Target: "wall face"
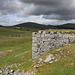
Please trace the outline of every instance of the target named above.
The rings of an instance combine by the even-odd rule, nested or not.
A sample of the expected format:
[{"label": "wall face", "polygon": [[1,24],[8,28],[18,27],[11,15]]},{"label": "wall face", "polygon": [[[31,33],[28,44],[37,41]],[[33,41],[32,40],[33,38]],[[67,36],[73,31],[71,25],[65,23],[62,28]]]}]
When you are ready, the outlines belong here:
[{"label": "wall face", "polygon": [[56,48],[58,48],[62,46],[67,45],[70,43],[75,42],[75,36],[67,35],[71,33],[70,32],[62,31],[57,31],[59,32],[55,31],[54,32],[52,31],[40,31],[38,32],[33,32],[32,37],[32,57],[33,59],[38,57],[45,53],[47,53],[47,52]]}]

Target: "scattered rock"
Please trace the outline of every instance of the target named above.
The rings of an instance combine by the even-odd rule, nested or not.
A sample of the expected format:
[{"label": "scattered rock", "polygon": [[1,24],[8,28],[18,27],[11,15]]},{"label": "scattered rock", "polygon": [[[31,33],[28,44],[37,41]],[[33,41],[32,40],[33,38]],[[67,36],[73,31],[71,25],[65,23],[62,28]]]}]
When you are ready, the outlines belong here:
[{"label": "scattered rock", "polygon": [[0,69],[0,74],[2,74],[2,71]]},{"label": "scattered rock", "polygon": [[15,67],[18,68],[18,66],[19,65],[15,64]]},{"label": "scattered rock", "polygon": [[52,60],[53,59],[55,59],[53,55],[51,54],[49,55],[48,55],[44,61],[44,62],[48,62]]},{"label": "scattered rock", "polygon": [[55,62],[59,60],[57,59],[55,59]]},{"label": "scattered rock", "polygon": [[28,60],[31,61],[33,59]]},{"label": "scattered rock", "polygon": [[55,54],[55,56],[60,56],[57,54]]},{"label": "scattered rock", "polygon": [[37,61],[33,61],[33,63],[35,62]]},{"label": "scattered rock", "polygon": [[12,52],[12,50],[8,50],[8,52]]},{"label": "scattered rock", "polygon": [[43,59],[41,57],[38,62],[39,65],[41,63]]},{"label": "scattered rock", "polygon": [[73,65],[73,63],[70,64]]},{"label": "scattered rock", "polygon": [[70,53],[70,51],[67,52]]},{"label": "scattered rock", "polygon": [[34,67],[36,69],[40,68],[39,67],[37,63]]},{"label": "scattered rock", "polygon": [[14,73],[16,71],[12,70],[11,69],[10,73]]},{"label": "scattered rock", "polygon": [[1,51],[0,50],[0,55],[6,54],[4,53],[6,52]]},{"label": "scattered rock", "polygon": [[55,51],[60,51],[60,49],[56,49]]},{"label": "scattered rock", "polygon": [[51,61],[48,63],[53,63],[55,61]]},{"label": "scattered rock", "polygon": [[6,71],[2,74],[7,75],[10,73],[7,71]]}]

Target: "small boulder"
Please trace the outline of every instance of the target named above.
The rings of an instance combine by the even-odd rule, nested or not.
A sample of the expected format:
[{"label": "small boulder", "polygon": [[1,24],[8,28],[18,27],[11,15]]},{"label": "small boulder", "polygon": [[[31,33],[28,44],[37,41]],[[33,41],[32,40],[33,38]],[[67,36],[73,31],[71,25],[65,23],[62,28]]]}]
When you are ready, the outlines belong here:
[{"label": "small boulder", "polygon": [[0,69],[0,74],[2,74],[2,71]]},{"label": "small boulder", "polygon": [[55,62],[59,60],[57,59],[55,59]]},{"label": "small boulder", "polygon": [[33,67],[36,69],[38,69],[39,68],[38,64]]},{"label": "small boulder", "polygon": [[12,70],[11,69],[10,73],[14,73],[16,71]]},{"label": "small boulder", "polygon": [[48,62],[52,60],[53,59],[55,59],[53,55],[51,54],[49,54],[44,61],[44,62]]},{"label": "small boulder", "polygon": [[51,61],[48,63],[53,63],[55,61]]},{"label": "small boulder", "polygon": [[43,59],[41,57],[38,62],[39,65],[41,63]]}]

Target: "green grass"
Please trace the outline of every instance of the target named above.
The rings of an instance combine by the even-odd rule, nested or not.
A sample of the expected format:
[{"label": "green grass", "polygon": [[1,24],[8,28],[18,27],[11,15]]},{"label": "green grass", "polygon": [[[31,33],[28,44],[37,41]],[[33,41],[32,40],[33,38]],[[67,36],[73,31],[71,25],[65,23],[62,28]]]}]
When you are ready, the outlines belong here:
[{"label": "green grass", "polygon": [[[45,54],[38,58],[33,60],[33,61],[36,60],[36,62],[34,63],[31,61],[28,61],[31,59],[32,55],[32,38],[30,37],[17,37],[15,38],[8,38],[0,39],[0,51],[3,51],[7,53],[8,54],[6,54],[0,58],[0,67],[2,67],[7,65],[16,64],[14,63],[19,64],[20,64],[24,62],[25,62],[25,63],[18,67],[21,71],[24,69],[26,70],[24,71],[31,71],[33,70],[35,72],[34,66],[37,62],[39,58],[42,58],[43,60],[45,59],[47,55],[52,54],[56,54],[55,50],[57,49],[51,51]],[[62,51],[66,56],[67,57],[60,56],[61,58],[60,60],[51,64],[47,63],[43,63],[43,65],[38,68],[36,72],[36,75],[74,75],[75,73],[75,43],[73,43],[73,44],[65,46],[60,48]],[[12,50],[12,52],[8,52],[8,50]],[[13,65],[13,69],[17,70],[16,69]],[[73,65],[70,64],[73,63]],[[69,54],[68,52],[69,50]],[[57,54],[59,54],[58,52]]]},{"label": "green grass", "polygon": [[70,31],[75,32],[75,29],[47,29],[47,31]]},{"label": "green grass", "polygon": [[[75,43],[73,43],[69,45],[64,46],[60,48],[59,48],[63,53],[64,55],[62,55],[58,52],[54,51],[57,49],[47,52],[49,53],[46,53],[40,57],[36,59],[30,61],[28,60],[32,59],[32,37],[30,36],[26,36],[24,37],[15,37],[0,39],[0,51],[3,51],[7,54],[1,55],[0,56],[0,67],[3,67],[7,65],[16,64],[14,63],[19,64],[21,64],[18,68],[21,72],[24,68],[25,71],[29,71],[29,72],[33,70],[36,74],[37,75],[75,75]],[[11,35],[22,34],[30,34],[33,32],[31,31],[26,31],[25,29],[25,32],[22,28],[22,30],[16,29],[13,31],[13,28],[7,28],[9,29],[5,28],[0,28],[0,37],[3,36]],[[36,65],[38,61],[39,58],[42,58],[43,60],[50,54],[54,54],[52,55],[58,54],[61,59],[58,61],[51,64],[49,63],[45,63],[43,62],[39,65],[43,65],[42,66],[38,66],[40,67],[36,70],[35,71],[34,65]],[[12,69],[16,70],[17,69],[14,65]],[[12,52],[7,51],[9,50],[12,50]],[[55,55],[55,58],[58,58],[58,56],[56,57]],[[65,54],[66,57],[64,57]],[[35,61],[35,63],[32,62]],[[25,64],[22,64],[23,62]],[[73,29],[72,31],[74,31]]]},{"label": "green grass", "polygon": [[[7,65],[15,64],[16,63],[17,64],[22,64],[19,68],[22,69],[29,69],[27,68],[31,66],[28,66],[32,64],[33,63],[28,61],[32,58],[32,37],[30,36],[26,36],[24,37],[14,37],[8,38],[0,39],[0,51],[2,51],[6,53],[4,55],[0,55],[0,67],[3,67]],[[17,28],[11,27],[0,27],[0,37],[2,37],[12,35],[23,35],[27,34],[31,35],[33,31],[37,31],[39,29],[30,28],[32,29],[27,28],[23,27],[25,28],[20,29],[20,27],[15,27]],[[9,50],[12,50],[12,52],[9,52]],[[13,68],[14,69],[16,69],[14,65]],[[22,68],[22,65],[24,66]],[[23,64],[22,63],[25,63]]]},{"label": "green grass", "polygon": [[39,29],[32,28],[28,29],[30,28],[24,28],[20,29],[20,27],[14,27],[16,28],[12,27],[0,27],[0,37],[2,37],[12,35],[21,35],[30,34],[31,35],[33,31],[38,31]]},{"label": "green grass", "polygon": [[[39,67],[39,69],[37,70],[36,75],[75,75],[75,43],[72,44],[71,45],[64,46],[64,47],[58,48],[61,49],[62,51],[65,54],[66,57],[63,57],[63,55],[60,55],[61,59],[58,61],[51,64],[50,63],[43,63],[43,66]],[[45,59],[47,55],[49,55],[49,54],[53,54],[53,55],[56,54],[55,50],[53,50],[41,56],[40,58]],[[70,52],[68,53],[68,51]],[[57,57],[56,57],[57,58]],[[37,59],[36,59],[37,60]],[[73,64],[72,64],[73,63]],[[72,64],[72,65],[71,64]]]},{"label": "green grass", "polygon": [[[32,42],[32,39],[30,35],[29,37],[25,36],[27,37],[20,37],[10,38],[0,39],[0,51],[3,51],[7,53],[1,57],[0,60],[0,67],[3,66],[12,64],[16,63],[20,63],[24,62],[29,61],[29,58],[30,60],[32,56],[31,55],[32,44],[31,46]],[[8,50],[12,50],[12,52],[8,52]]]}]

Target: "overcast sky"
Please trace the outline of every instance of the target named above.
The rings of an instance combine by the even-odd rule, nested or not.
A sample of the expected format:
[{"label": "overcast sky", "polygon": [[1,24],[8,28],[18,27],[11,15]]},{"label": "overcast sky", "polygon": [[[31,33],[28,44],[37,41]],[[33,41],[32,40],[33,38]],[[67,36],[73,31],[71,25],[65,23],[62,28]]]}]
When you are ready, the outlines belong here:
[{"label": "overcast sky", "polygon": [[54,25],[58,25],[66,23],[75,23],[75,0],[0,0],[0,25],[6,25],[4,26],[11,25],[9,26],[13,25],[26,22],[34,22],[42,24],[46,24],[47,25],[49,24]]}]

